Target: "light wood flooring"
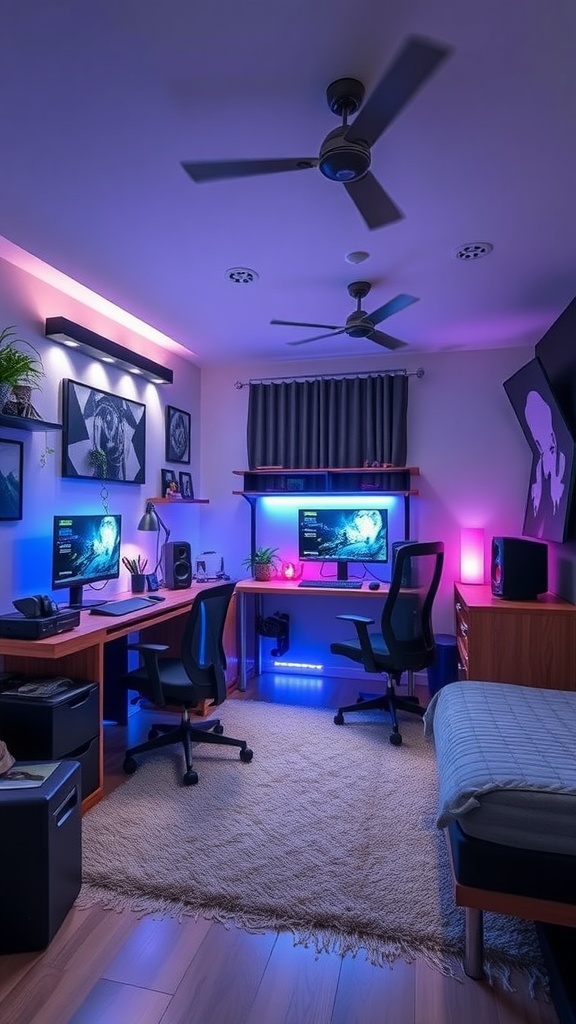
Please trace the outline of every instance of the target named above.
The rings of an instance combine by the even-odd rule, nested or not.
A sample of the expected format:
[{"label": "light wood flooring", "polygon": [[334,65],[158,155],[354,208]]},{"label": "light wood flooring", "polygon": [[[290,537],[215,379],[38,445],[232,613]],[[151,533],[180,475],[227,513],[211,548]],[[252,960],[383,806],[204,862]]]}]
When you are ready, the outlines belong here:
[{"label": "light wood flooring", "polygon": [[[521,976],[513,977],[513,993],[465,978],[450,979],[429,968],[421,959],[413,963],[397,962],[393,968],[371,967],[362,957],[316,956],[313,950],[293,946],[290,934],[273,932],[257,935],[205,921],[141,918],[129,913],[115,913],[96,908],[82,912],[73,908],[46,951],[0,957],[0,1021],[4,1024],[468,1024],[559,1024],[551,1003],[531,997]],[[231,699],[257,699],[335,707],[355,699],[356,687],[341,681],[315,682],[268,675],[253,683],[245,694],[235,694]],[[121,765],[127,729],[119,726],[106,727],[106,788],[108,792],[124,781]],[[154,713],[142,710],[131,718],[128,728],[132,743],[145,736]]]}]

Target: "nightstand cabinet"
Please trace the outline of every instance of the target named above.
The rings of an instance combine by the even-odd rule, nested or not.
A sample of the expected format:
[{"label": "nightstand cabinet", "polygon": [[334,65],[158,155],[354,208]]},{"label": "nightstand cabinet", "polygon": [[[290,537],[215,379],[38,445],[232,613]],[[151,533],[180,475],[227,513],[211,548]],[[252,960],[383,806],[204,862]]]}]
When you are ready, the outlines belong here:
[{"label": "nightstand cabinet", "polygon": [[459,679],[465,679],[502,682],[554,689],[576,690],[576,607],[551,594],[546,594],[533,601],[507,601],[493,596],[489,586],[456,583],[455,588],[455,625],[458,651]]}]

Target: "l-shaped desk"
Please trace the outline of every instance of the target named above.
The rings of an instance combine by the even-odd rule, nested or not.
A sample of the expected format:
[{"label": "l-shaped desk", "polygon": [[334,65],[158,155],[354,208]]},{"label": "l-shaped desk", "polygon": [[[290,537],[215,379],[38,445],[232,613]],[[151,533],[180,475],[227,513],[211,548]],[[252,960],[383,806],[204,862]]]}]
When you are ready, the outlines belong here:
[{"label": "l-shaped desk", "polygon": [[[162,590],[164,601],[152,604],[146,609],[116,617],[93,615],[87,610],[82,611],[80,625],[69,632],[37,640],[0,639],[0,653],[3,657],[4,670],[18,672],[39,677],[59,675],[99,683],[100,728],[98,761],[99,765],[99,786],[83,801],[82,808],[84,812],[103,797],[103,739],[105,658],[107,645],[136,632],[143,633],[142,639],[176,645],[180,640],[183,626],[196,594],[200,591],[220,584],[218,583],[194,583],[187,589],[173,591]],[[126,593],[110,595],[110,600],[120,600],[134,595]],[[157,635],[157,627],[161,627],[161,636]]]}]

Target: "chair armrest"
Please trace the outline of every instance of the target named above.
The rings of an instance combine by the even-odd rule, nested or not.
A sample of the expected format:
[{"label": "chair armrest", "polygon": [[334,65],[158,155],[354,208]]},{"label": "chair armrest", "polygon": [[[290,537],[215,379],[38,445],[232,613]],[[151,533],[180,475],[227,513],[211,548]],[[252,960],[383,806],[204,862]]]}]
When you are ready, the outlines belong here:
[{"label": "chair armrest", "polygon": [[159,653],[165,651],[169,649],[168,645],[153,644],[143,643],[133,643],[125,645],[128,650],[135,650],[142,651],[147,650],[154,651]]},{"label": "chair armrest", "polygon": [[356,623],[363,623],[367,625],[374,624],[375,620],[374,619],[362,616],[349,614],[341,614],[336,616],[336,618],[349,621]]},{"label": "chair armrest", "polygon": [[352,622],[355,626],[362,655],[362,659],[364,670],[369,673],[378,673],[381,671],[377,665],[374,658],[374,654],[368,630],[368,626],[375,623],[374,619],[363,616],[348,614],[343,614],[335,617],[343,620]]},{"label": "chair armrest", "polygon": [[127,644],[127,649],[138,651],[142,658],[150,687],[150,696],[156,706],[162,707],[166,705],[162,684],[160,679],[158,654],[169,649],[168,645],[141,643]]}]

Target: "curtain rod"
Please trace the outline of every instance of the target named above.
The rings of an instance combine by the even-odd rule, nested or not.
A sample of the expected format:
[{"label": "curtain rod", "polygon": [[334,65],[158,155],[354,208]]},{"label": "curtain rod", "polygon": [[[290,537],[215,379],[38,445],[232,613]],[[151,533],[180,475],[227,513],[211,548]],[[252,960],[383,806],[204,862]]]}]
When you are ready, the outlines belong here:
[{"label": "curtain rod", "polygon": [[239,390],[254,383],[291,382],[297,380],[314,380],[367,378],[371,376],[403,375],[408,376],[415,376],[418,378],[423,378],[425,372],[423,368],[419,368],[414,371],[409,371],[403,368],[381,371],[368,371],[364,373],[320,374],[306,374],[298,376],[291,375],[287,377],[272,377],[252,378],[247,381],[241,381],[237,380],[234,385],[235,389]]}]

